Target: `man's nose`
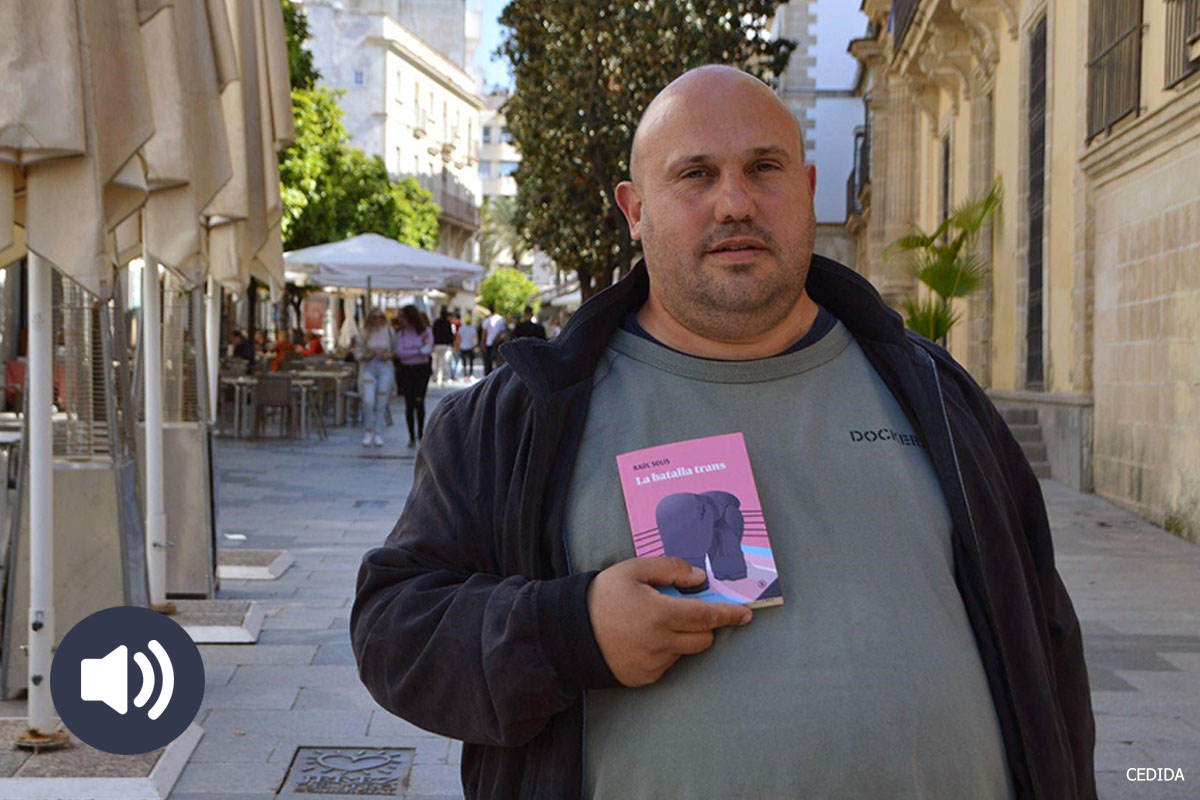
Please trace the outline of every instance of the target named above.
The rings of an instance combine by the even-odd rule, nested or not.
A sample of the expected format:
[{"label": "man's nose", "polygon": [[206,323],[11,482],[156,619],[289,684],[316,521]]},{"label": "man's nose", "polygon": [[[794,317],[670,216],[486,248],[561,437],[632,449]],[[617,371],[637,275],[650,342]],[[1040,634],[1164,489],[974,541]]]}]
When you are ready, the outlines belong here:
[{"label": "man's nose", "polygon": [[714,207],[714,217],[719,224],[733,220],[744,220],[751,219],[755,216],[756,208],[750,189],[746,182],[744,177],[739,174],[723,176],[716,188],[717,195]]}]

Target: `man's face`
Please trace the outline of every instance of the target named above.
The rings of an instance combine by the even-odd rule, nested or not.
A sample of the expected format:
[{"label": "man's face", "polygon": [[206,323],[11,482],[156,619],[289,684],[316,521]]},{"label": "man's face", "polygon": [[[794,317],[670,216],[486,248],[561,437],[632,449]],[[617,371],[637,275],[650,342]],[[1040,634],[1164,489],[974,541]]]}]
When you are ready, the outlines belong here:
[{"label": "man's face", "polygon": [[630,221],[632,237],[642,242],[653,295],[674,318],[696,333],[721,341],[738,341],[761,334],[782,321],[801,299],[813,248],[815,167],[804,164],[802,141],[794,119],[764,85],[720,75],[672,95],[643,140],[638,156],[638,175],[617,198]]}]

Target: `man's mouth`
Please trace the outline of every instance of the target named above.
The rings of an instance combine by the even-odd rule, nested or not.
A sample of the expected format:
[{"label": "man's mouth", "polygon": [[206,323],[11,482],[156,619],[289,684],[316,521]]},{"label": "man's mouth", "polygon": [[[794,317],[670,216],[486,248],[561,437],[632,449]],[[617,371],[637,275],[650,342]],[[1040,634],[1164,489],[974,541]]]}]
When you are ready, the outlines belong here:
[{"label": "man's mouth", "polygon": [[766,250],[765,245],[759,241],[745,238],[723,240],[708,251],[710,254],[729,253],[752,253],[757,251]]}]

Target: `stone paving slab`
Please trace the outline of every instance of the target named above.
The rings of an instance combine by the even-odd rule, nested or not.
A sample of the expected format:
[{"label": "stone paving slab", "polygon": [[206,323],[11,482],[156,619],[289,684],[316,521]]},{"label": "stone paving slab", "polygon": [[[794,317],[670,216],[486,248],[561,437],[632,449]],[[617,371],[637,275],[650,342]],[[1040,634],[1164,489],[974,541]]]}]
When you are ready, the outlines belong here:
[{"label": "stone paving slab", "polygon": [[260,644],[210,645],[200,645],[199,649],[206,665],[210,664],[286,664],[299,665],[310,664],[318,649],[318,645],[306,644]]}]

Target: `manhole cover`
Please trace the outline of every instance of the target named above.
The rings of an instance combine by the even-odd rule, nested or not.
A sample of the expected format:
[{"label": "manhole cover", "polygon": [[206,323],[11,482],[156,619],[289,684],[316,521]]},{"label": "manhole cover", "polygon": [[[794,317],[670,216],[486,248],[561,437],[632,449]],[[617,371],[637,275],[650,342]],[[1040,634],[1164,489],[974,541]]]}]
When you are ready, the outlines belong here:
[{"label": "manhole cover", "polygon": [[398,797],[405,789],[414,756],[413,748],[370,748],[302,747],[297,750],[287,777],[277,796],[282,797],[321,795],[342,795],[376,797]]},{"label": "manhole cover", "polygon": [[388,501],[384,500],[369,500],[361,499],[355,501],[354,506],[356,508],[366,508],[371,509],[378,508],[382,508],[387,505]]}]

